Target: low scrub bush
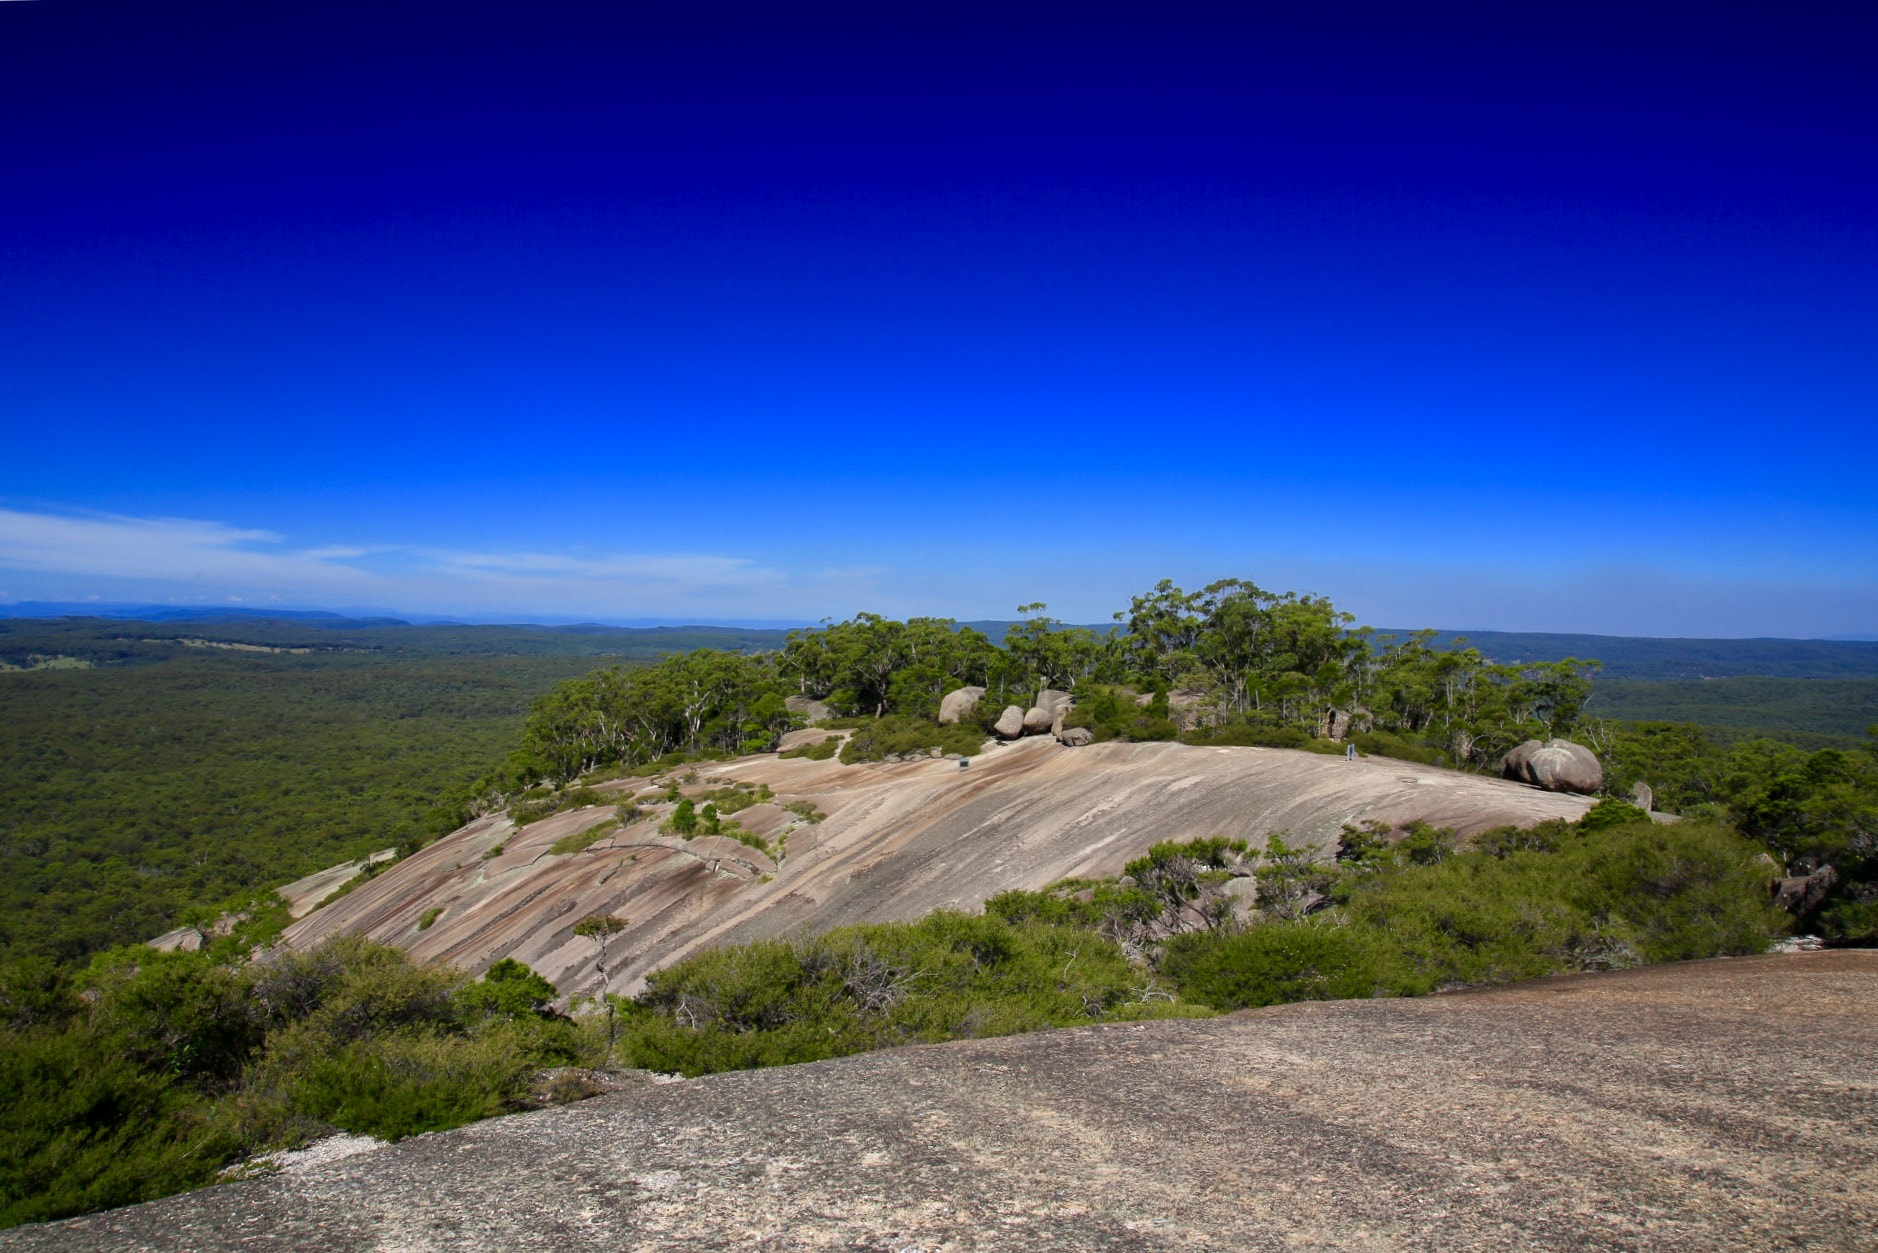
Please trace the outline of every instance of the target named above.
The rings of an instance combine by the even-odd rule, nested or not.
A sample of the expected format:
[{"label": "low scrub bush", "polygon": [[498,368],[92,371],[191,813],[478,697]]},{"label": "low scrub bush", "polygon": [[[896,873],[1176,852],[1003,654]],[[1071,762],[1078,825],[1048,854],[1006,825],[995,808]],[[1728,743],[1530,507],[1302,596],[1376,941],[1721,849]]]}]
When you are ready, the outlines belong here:
[{"label": "low scrub bush", "polygon": [[1225,1011],[1308,1000],[1360,998],[1397,991],[1402,981],[1391,970],[1389,949],[1366,931],[1308,919],[1270,923],[1232,934],[1194,932],[1171,939],[1161,969],[1180,988],[1181,997]]},{"label": "low scrub bush", "polygon": [[1439,748],[1384,731],[1371,731],[1357,734],[1350,739],[1361,753],[1432,765],[1445,766],[1451,764],[1448,755]]},{"label": "low scrub bush", "polygon": [[534,799],[524,799],[510,807],[510,815],[517,829],[566,810],[607,803],[608,797],[593,788],[584,786],[564,790]]},{"label": "low scrub bush", "polygon": [[538,1068],[598,1060],[595,1030],[552,1013],[553,986],[516,961],[499,962],[480,980],[443,968],[414,965],[398,951],[353,937],[301,954],[271,954],[261,963],[223,952],[161,953],[139,946],[104,954],[76,981],[26,969],[0,970],[0,994],[9,1018],[0,1042],[0,1224],[39,1221],[158,1197],[212,1181],[228,1163],[339,1129],[390,1138],[456,1126],[513,1107]]},{"label": "low scrub bush", "polygon": [[881,760],[891,754],[925,754],[934,749],[963,756],[975,755],[983,747],[984,735],[975,724],[945,724],[907,715],[889,715],[878,719],[860,719],[840,751],[840,760],[845,764]]},{"label": "low scrub bush", "polygon": [[834,757],[841,747],[842,742],[840,737],[831,735],[827,738],[812,744],[803,745],[779,753],[778,757],[786,759],[828,760]]},{"label": "low scrub bush", "polygon": [[1083,929],[1038,923],[1017,926],[997,916],[941,912],[912,923],[849,927],[809,940],[766,941],[701,953],[651,976],[621,1035],[631,1064],[689,1075],[834,1057],[889,1045],[997,1035],[1091,1022],[1206,1013],[1157,991],[1147,972],[1129,963],[1117,946]]},{"label": "low scrub bush", "polygon": [[[1126,689],[1107,685],[1087,685],[1077,691],[1077,704],[1065,715],[1064,726],[1089,728],[1097,742],[1116,740],[1142,742],[1179,739],[1180,729],[1170,716],[1165,690],[1156,693],[1146,706],[1136,705],[1135,694]],[[999,711],[991,709],[990,716],[994,721]]]},{"label": "low scrub bush", "polygon": [[[1450,833],[1417,823],[1392,843],[1380,830],[1346,831],[1344,858],[1337,868],[1320,867],[1340,908],[1297,921],[1274,921],[1237,933],[1196,933],[1171,940],[1164,968],[1187,999],[1225,1009],[1331,996],[1422,994],[1446,986],[1502,982],[1562,972],[1763,951],[1789,921],[1768,903],[1765,868],[1754,845],[1722,827],[1691,822],[1663,827],[1606,809],[1604,818],[1575,825],[1549,824],[1522,843],[1503,830],[1482,837],[1488,847],[1458,852]],[[1268,899],[1261,867],[1261,903]]]}]

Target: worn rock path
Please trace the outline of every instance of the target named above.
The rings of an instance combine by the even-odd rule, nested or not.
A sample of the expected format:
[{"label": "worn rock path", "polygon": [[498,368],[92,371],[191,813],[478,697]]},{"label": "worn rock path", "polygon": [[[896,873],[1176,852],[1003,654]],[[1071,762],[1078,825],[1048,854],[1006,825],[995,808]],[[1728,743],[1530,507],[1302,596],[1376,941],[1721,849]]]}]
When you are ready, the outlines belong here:
[{"label": "worn rock path", "polygon": [[61,1250],[860,1249],[1874,1250],[1878,1234],[1878,952],[1828,952],[1688,963],[1414,1000],[1300,1004],[1207,1021],[1107,1026],[904,1050],[656,1086],[408,1141],[296,1177],[244,1182],[85,1219],[0,1233],[0,1248]]}]

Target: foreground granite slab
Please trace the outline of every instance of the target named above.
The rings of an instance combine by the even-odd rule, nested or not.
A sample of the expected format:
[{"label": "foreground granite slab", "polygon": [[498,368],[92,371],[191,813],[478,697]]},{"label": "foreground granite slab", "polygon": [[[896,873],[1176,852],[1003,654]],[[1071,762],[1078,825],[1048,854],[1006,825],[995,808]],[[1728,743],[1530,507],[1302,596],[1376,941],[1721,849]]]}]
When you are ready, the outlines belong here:
[{"label": "foreground granite slab", "polygon": [[74,1221],[0,1233],[7,1249],[1078,1249],[1878,1249],[1878,952],[1825,952],[1682,964],[1418,1000],[1302,1004],[1209,1021],[1102,1027],[886,1052],[825,1063],[655,1086],[404,1142],[300,1177],[249,1181]]}]

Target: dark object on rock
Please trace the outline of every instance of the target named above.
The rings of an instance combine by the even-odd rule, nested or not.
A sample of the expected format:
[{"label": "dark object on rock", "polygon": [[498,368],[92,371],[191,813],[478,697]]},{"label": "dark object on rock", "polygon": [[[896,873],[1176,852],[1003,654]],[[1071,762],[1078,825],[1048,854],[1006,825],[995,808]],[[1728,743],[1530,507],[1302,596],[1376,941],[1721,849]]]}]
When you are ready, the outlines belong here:
[{"label": "dark object on rock", "polygon": [[1590,749],[1567,740],[1553,739],[1547,741],[1529,740],[1508,752],[1502,762],[1501,772],[1503,777],[1523,782],[1551,791],[1595,794],[1603,784],[1603,772],[1596,756]]},{"label": "dark object on rock", "polygon": [[1836,872],[1831,865],[1823,865],[1810,873],[1782,878],[1775,891],[1774,904],[1797,916],[1804,916],[1818,907],[1837,880]]}]

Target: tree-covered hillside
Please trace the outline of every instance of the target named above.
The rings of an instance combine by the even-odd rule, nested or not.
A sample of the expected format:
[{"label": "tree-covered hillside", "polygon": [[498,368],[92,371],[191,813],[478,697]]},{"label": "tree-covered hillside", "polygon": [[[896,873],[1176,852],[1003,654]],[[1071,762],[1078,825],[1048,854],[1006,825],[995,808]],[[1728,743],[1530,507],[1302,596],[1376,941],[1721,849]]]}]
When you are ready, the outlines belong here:
[{"label": "tree-covered hillside", "polygon": [[1724,744],[1755,738],[1775,738],[1808,747],[1846,746],[1861,743],[1866,729],[1878,723],[1878,679],[1819,679],[1741,676],[1720,679],[1671,681],[1599,680],[1587,705],[1587,711],[1603,718],[1625,721],[1664,721],[1699,724]]}]

